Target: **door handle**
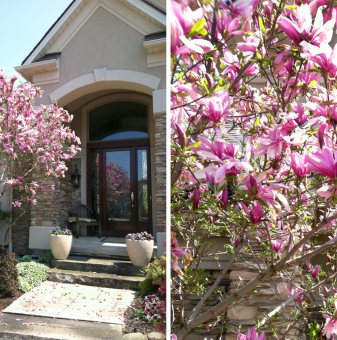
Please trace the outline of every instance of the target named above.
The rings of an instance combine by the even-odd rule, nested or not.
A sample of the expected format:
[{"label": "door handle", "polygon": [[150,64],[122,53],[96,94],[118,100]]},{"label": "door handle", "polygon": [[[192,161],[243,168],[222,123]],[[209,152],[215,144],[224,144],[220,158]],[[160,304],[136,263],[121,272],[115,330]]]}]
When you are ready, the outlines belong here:
[{"label": "door handle", "polygon": [[131,201],[133,204],[134,200],[134,193],[132,191],[131,196]]}]

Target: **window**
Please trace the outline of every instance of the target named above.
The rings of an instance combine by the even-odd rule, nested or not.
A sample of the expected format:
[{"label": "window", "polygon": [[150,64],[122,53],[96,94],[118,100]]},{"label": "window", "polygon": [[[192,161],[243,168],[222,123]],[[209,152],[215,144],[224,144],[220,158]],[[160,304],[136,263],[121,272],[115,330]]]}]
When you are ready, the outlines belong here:
[{"label": "window", "polygon": [[147,108],[147,105],[135,102],[119,101],[121,102],[112,102],[101,106],[89,112],[89,141],[101,141],[116,140],[148,137]]}]

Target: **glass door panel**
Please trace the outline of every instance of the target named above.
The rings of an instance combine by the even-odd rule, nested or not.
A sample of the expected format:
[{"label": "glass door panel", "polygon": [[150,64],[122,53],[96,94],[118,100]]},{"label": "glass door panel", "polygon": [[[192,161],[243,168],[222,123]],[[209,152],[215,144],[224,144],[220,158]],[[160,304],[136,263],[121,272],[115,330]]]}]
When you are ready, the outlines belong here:
[{"label": "glass door panel", "polygon": [[139,150],[138,148],[137,153],[137,188],[138,198],[137,202],[138,208],[138,222],[148,222],[149,211],[148,206],[149,208],[148,195],[149,197],[148,182],[148,169],[147,158],[148,160],[147,150]]},{"label": "glass door panel", "polygon": [[110,151],[106,152],[105,172],[106,200],[106,221],[127,222],[132,222],[132,206],[131,183],[131,153],[128,149],[127,151]]},{"label": "glass door panel", "polygon": [[100,185],[100,177],[99,166],[100,160],[99,158],[100,154],[99,150],[95,149],[90,151],[90,189],[91,207],[94,212],[98,214],[100,214],[100,201],[99,197],[100,189],[99,191]]}]

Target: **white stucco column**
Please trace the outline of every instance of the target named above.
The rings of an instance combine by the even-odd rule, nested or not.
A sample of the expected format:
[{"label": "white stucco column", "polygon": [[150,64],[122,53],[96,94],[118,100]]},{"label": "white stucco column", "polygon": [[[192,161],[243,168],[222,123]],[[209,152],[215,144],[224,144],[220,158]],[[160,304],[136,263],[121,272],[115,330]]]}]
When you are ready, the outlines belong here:
[{"label": "white stucco column", "polygon": [[153,109],[155,125],[155,182],[156,212],[157,222],[154,226],[154,234],[156,231],[157,245],[157,256],[160,257],[165,251],[162,240],[165,239],[165,227],[164,223],[166,220],[166,89],[153,91]]}]

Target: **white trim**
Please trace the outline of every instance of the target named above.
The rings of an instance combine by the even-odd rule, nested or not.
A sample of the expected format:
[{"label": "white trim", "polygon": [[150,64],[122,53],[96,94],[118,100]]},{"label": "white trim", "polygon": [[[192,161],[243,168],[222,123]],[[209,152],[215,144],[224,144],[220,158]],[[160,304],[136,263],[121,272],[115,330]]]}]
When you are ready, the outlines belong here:
[{"label": "white trim", "polygon": [[95,69],[93,70],[95,79],[96,82],[100,81],[104,81],[105,79],[106,72],[106,68],[103,68],[99,69]]},{"label": "white trim", "polygon": [[147,66],[148,68],[161,66],[165,66],[166,64],[166,38],[161,38],[163,39],[157,39],[149,41],[145,41],[144,40],[143,45],[146,49],[147,53]]},{"label": "white trim", "polygon": [[83,0],[76,0],[74,3],[63,16],[59,21],[48,34],[40,43],[37,47],[33,52],[29,58],[25,61],[24,65],[30,64],[41,51],[46,44],[51,40],[57,32],[72,14],[76,9],[81,4]]},{"label": "white trim", "polygon": [[157,39],[146,41],[143,42],[143,45],[146,49],[152,47],[158,47],[165,46],[165,51],[166,49],[166,38],[160,38],[162,39]]},{"label": "white trim", "polygon": [[[59,63],[58,58],[56,59],[48,60],[34,63],[27,65],[25,65],[14,67],[15,70],[22,75],[23,78],[30,82],[33,82],[33,79],[34,75],[44,73],[55,72],[57,72],[57,82],[58,80]],[[53,73],[53,74],[52,78],[55,79],[55,73]]]},{"label": "white trim", "polygon": [[[133,84],[135,85],[134,89],[142,90],[146,93],[152,94],[153,90],[157,89],[160,83],[161,79],[152,75],[145,73],[136,71],[126,70],[106,70],[105,75],[104,81],[98,81],[97,84],[102,84],[106,83],[108,86],[110,82],[118,84],[118,88],[123,89],[120,85],[127,84]],[[58,100],[76,90],[86,86],[92,84],[96,83],[94,72],[78,77],[72,80],[61,86],[49,94],[50,99],[53,103],[53,100]],[[130,86],[125,86],[125,89],[130,88]],[[62,104],[63,107],[66,104]]]},{"label": "white trim", "polygon": [[76,0],[73,4],[53,28],[39,44],[25,62],[24,65],[31,64],[41,53],[41,57],[51,51],[61,51],[78,31],[100,6],[144,35],[155,33],[166,27],[166,16],[149,6],[143,3],[139,0]]},{"label": "white trim", "polygon": [[153,92],[153,112],[154,114],[167,112],[166,111],[166,89],[161,89]]},{"label": "white trim", "polygon": [[158,11],[145,3],[138,0],[120,0],[124,2],[124,3],[127,2],[136,7],[143,12],[147,14],[159,22],[163,25],[166,26],[166,15]]}]

